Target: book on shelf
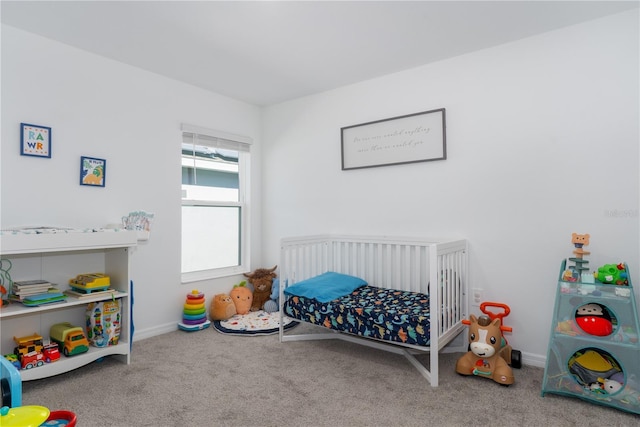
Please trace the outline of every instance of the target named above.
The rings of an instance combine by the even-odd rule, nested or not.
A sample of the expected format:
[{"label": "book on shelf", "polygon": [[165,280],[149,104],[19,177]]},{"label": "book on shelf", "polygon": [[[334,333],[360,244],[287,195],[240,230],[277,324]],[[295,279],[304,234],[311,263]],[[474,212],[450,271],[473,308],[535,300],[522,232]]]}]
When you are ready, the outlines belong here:
[{"label": "book on shelf", "polygon": [[13,288],[16,289],[24,289],[41,286],[39,287],[46,286],[51,286],[51,283],[49,281],[38,279],[34,279],[36,280],[18,281],[14,281],[13,284]]},{"label": "book on shelf", "polygon": [[12,295],[16,297],[20,300],[27,296],[40,294],[45,293],[56,285],[44,280],[30,280],[28,281],[17,281],[13,283],[12,288]]},{"label": "book on shelf", "polygon": [[64,290],[64,294],[76,298],[81,299],[85,299],[98,296],[109,294],[113,295],[118,293],[118,290],[110,288],[106,289],[107,290],[94,291],[90,293],[81,292],[73,289]]},{"label": "book on shelf", "polygon": [[30,299],[47,295],[48,296],[52,294],[60,294],[60,290],[54,287],[50,287],[42,291],[36,293],[22,294],[18,295],[14,293],[10,297],[11,300],[19,302],[23,302]]},{"label": "book on shelf", "polygon": [[45,290],[55,285],[48,283],[46,284],[37,285],[25,286],[19,286],[13,285],[12,288],[15,292],[26,292],[35,290],[40,289],[45,289]]},{"label": "book on shelf", "polygon": [[35,286],[34,286],[26,288],[18,288],[14,286],[12,289],[14,294],[15,293],[32,293],[37,292],[44,289],[44,291],[45,291],[55,285],[51,284],[47,284],[49,285]]},{"label": "book on shelf", "polygon": [[14,292],[13,291],[12,296],[18,299],[23,299],[29,296],[37,295],[41,294],[46,293],[50,290],[56,288],[48,287],[48,288],[40,289],[35,291],[25,292]]}]

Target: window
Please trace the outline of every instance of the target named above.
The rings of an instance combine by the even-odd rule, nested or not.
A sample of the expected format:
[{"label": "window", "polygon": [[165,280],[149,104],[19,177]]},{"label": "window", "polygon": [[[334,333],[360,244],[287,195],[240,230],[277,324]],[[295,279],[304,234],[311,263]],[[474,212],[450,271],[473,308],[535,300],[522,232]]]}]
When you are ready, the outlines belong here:
[{"label": "window", "polygon": [[249,238],[247,201],[248,197],[250,138],[229,134],[188,125],[182,125],[182,242],[181,247],[182,283],[249,272],[248,246]]}]

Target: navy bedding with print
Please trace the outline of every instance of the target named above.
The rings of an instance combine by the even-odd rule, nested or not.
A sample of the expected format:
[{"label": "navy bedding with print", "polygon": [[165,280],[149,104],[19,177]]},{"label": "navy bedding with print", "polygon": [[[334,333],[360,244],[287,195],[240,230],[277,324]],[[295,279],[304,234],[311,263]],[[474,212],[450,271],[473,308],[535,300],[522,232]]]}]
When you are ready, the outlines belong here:
[{"label": "navy bedding with print", "polygon": [[388,289],[365,285],[349,294],[325,303],[313,299],[300,296],[289,296],[285,303],[284,311],[287,316],[317,325],[366,337],[428,347],[430,328],[429,297],[425,294],[406,291]]}]

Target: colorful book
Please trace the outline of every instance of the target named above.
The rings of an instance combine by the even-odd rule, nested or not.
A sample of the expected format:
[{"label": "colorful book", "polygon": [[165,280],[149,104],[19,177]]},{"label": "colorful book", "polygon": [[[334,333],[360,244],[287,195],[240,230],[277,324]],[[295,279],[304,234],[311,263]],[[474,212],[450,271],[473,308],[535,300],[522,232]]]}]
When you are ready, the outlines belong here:
[{"label": "colorful book", "polygon": [[66,301],[67,296],[56,289],[53,289],[48,292],[36,295],[29,296],[25,298],[21,301],[24,305],[30,307],[53,303]]}]

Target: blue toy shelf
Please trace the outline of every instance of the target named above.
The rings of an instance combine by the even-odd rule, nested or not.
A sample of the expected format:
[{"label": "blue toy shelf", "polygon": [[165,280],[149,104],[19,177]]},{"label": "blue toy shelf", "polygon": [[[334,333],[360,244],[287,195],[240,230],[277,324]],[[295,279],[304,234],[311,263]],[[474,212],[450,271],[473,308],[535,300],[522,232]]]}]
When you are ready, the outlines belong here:
[{"label": "blue toy shelf", "polygon": [[597,404],[609,406],[640,415],[640,327],[635,299],[628,268],[625,263],[628,285],[620,285],[563,281],[567,267],[565,259],[561,264],[547,358],[542,387],[542,397],[547,393],[575,397]]}]

